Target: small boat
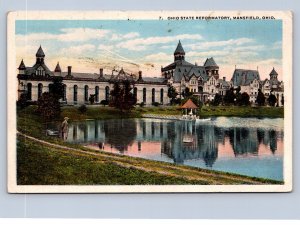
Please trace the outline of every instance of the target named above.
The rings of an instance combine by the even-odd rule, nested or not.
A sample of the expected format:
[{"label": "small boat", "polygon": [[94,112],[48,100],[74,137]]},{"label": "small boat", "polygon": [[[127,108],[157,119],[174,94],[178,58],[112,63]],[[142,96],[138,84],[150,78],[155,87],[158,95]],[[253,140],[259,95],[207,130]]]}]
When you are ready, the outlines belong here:
[{"label": "small boat", "polygon": [[47,129],[46,132],[46,136],[59,136],[59,131],[50,129]]},{"label": "small boat", "polygon": [[192,136],[185,135],[183,138],[183,142],[186,143],[192,143],[194,140]]},{"label": "small boat", "polygon": [[211,121],[211,118],[207,118],[201,119],[197,118],[196,121],[197,122]]}]

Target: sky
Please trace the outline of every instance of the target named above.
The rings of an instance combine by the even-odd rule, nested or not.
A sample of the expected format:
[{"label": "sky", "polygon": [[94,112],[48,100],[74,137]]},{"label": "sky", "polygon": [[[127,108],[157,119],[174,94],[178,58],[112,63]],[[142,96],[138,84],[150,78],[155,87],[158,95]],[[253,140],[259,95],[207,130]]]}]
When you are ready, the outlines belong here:
[{"label": "sky", "polygon": [[235,68],[259,70],[261,79],[269,78],[269,74],[274,66],[279,75],[279,79],[282,79],[282,20],[186,20],[181,21],[155,20],[16,20],[16,40],[17,64],[24,58],[25,66],[32,66],[35,62],[35,53],[41,44],[46,55],[45,62],[52,71],[58,61],[63,71],[67,71],[67,66],[71,65],[74,72],[80,72],[99,73],[99,68],[104,68],[104,73],[111,74],[112,69],[119,69],[123,67],[126,72],[137,74],[139,70],[143,70],[143,76],[161,77],[161,66],[166,66],[174,61],[173,53],[180,39],[186,53],[185,57],[186,61],[203,65],[207,57],[213,57],[220,68],[219,73],[221,77],[231,78]]}]

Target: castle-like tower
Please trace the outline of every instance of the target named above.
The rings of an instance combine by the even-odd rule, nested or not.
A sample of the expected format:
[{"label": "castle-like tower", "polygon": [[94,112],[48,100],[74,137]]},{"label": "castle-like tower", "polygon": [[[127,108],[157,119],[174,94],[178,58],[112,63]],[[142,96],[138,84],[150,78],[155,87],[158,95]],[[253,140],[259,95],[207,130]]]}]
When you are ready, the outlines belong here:
[{"label": "castle-like tower", "polygon": [[180,41],[180,39],[176,49],[174,53],[174,62],[176,61],[185,60],[185,52]]}]

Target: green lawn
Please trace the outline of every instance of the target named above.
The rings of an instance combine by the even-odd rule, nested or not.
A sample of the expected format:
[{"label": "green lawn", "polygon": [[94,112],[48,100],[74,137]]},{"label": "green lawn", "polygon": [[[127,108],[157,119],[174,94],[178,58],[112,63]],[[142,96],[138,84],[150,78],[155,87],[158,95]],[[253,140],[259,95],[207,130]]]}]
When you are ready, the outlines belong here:
[{"label": "green lawn", "polygon": [[259,117],[278,118],[283,118],[284,116],[284,108],[282,107],[260,107],[240,106],[203,106],[200,113],[200,116],[207,117],[216,116],[220,116],[251,117]]}]

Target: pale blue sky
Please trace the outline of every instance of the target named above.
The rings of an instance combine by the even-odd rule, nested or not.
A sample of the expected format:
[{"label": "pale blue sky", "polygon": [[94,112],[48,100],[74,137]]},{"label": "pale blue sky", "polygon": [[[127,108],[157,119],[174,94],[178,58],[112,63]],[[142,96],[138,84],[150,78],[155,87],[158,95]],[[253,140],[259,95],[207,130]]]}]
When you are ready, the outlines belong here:
[{"label": "pale blue sky", "polygon": [[96,67],[100,65],[109,68],[118,63],[129,70],[135,71],[139,67],[159,77],[159,68],[173,61],[173,53],[180,38],[186,53],[186,60],[201,65],[209,57],[213,57],[226,77],[233,75],[231,71],[234,66],[255,69],[258,65],[265,73],[274,66],[280,71],[282,60],[282,20],[212,20],[208,21],[200,20],[173,21],[143,20],[104,20],[98,21],[92,20],[67,20],[55,21],[51,20],[27,21],[16,21],[16,44],[18,48],[27,48],[17,52],[17,59],[26,57],[31,60],[31,56],[41,43],[51,63],[62,60],[79,65],[77,70],[86,70],[90,67],[91,72],[96,71]]}]

